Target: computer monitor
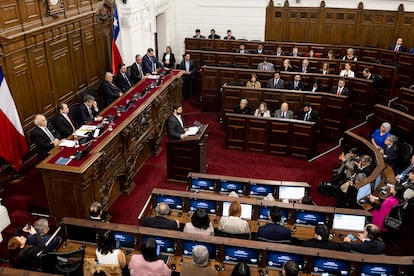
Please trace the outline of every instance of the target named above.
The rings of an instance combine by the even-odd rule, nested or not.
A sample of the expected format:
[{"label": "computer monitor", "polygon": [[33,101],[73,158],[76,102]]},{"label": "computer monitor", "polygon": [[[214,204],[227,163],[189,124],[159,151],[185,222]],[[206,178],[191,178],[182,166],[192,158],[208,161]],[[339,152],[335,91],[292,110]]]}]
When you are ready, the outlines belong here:
[{"label": "computer monitor", "polygon": [[357,195],[356,197],[357,201],[360,201],[364,199],[369,195],[371,194],[371,183],[368,183],[362,186],[358,189]]},{"label": "computer monitor", "polygon": [[375,180],[374,185],[373,191],[374,189],[374,191],[379,187],[382,182],[382,175],[380,174]]},{"label": "computer monitor", "polygon": [[[252,214],[252,205],[248,204],[241,204],[241,218],[249,220],[251,220]],[[229,209],[231,204],[231,202],[223,202],[222,216],[227,217],[229,213]]]},{"label": "computer monitor", "polygon": [[239,195],[243,195],[244,191],[244,186],[245,184],[240,182],[224,180],[220,180],[220,193],[225,193],[227,194],[234,191],[235,192]]},{"label": "computer monitor", "polygon": [[143,236],[142,239],[142,243],[145,243],[147,239],[152,238],[154,238],[157,244],[157,255],[161,254],[159,253],[164,253],[173,254],[175,250],[174,249],[174,243],[173,239],[165,238],[166,237],[147,236]]},{"label": "computer monitor", "polygon": [[224,262],[227,263],[233,263],[244,262],[251,265],[258,265],[259,252],[255,249],[246,248],[240,247],[229,246],[225,246],[224,249]]},{"label": "computer monitor", "polygon": [[302,198],[305,194],[305,187],[287,186],[279,186],[279,199],[285,199],[298,200]]},{"label": "computer monitor", "polygon": [[90,243],[96,244],[97,240],[96,229],[94,228],[80,226],[74,225],[66,225],[67,240],[70,241],[74,241]]},{"label": "computer monitor", "polygon": [[183,209],[183,201],[181,197],[165,195],[157,195],[156,198],[156,203],[158,204],[162,202],[167,203],[170,209],[181,210]]},{"label": "computer monitor", "polygon": [[195,177],[191,178],[191,190],[194,191],[200,191],[198,190],[214,192],[214,179],[200,178]]},{"label": "computer monitor", "polygon": [[350,263],[346,261],[342,260],[333,259],[329,258],[313,257],[312,264],[312,274],[315,275],[349,275],[350,267]]},{"label": "computer monitor", "polygon": [[[260,206],[259,209],[258,221],[259,220],[263,220],[267,221],[271,220],[269,215],[270,209],[271,207],[264,206]],[[286,209],[280,209],[280,210],[282,214],[281,223],[285,223],[288,219],[288,210]]]},{"label": "computer monitor", "polygon": [[131,233],[121,232],[114,231],[113,233],[115,238],[116,244],[116,248],[125,248],[134,249],[135,247],[136,240],[135,239],[135,234]]},{"label": "computer monitor", "polygon": [[344,230],[362,232],[364,229],[366,222],[366,217],[364,216],[359,215],[339,214],[334,214],[332,229],[335,230]]},{"label": "computer monitor", "polygon": [[367,263],[362,263],[361,266],[360,275],[363,276],[380,276],[384,275],[391,276],[397,276],[398,274],[398,269],[397,265],[387,265],[383,264]]},{"label": "computer monitor", "polygon": [[325,219],[326,217],[324,213],[315,212],[311,211],[300,210],[296,210],[295,215],[295,222],[296,224],[313,225],[315,226],[320,223],[325,223]]},{"label": "computer monitor", "polygon": [[189,212],[195,212],[197,209],[202,208],[207,210],[209,214],[211,214],[216,215],[217,211],[217,208],[216,201],[201,199],[190,199],[189,202]]},{"label": "computer monitor", "polygon": [[249,191],[249,195],[252,196],[267,196],[270,192],[270,194],[274,195],[274,187],[269,185],[259,184],[254,183],[250,183]]},{"label": "computer monitor", "polygon": [[209,259],[215,259],[216,257],[216,248],[214,244],[205,243],[194,241],[183,240],[182,244],[183,250],[183,256],[192,256],[192,251],[194,246],[195,247],[197,245],[202,245],[206,247],[209,253]]},{"label": "computer monitor", "polygon": [[267,267],[272,268],[283,268],[284,263],[290,260],[296,261],[294,262],[298,264],[300,270],[304,269],[303,268],[303,264],[304,260],[303,256],[294,254],[279,252],[267,252],[267,258],[266,263]]}]

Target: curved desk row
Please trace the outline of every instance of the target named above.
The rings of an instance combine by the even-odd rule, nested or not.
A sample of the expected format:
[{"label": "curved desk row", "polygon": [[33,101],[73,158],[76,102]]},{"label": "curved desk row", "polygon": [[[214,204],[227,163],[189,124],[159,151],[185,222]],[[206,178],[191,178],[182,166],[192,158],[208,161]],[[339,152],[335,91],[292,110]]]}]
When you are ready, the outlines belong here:
[{"label": "curved desk row", "polygon": [[249,257],[244,260],[250,263],[250,269],[253,275],[257,275],[259,270],[266,271],[271,276],[279,274],[286,257],[293,258],[301,265],[302,275],[310,275],[319,261],[331,261],[344,264],[343,270],[347,271],[347,275],[359,275],[365,264],[373,264],[379,266],[389,267],[397,273],[409,275],[412,271],[413,256],[398,257],[388,256],[380,256],[350,253],[313,248],[309,248],[290,245],[257,241],[191,234],[168,230],[164,230],[111,223],[104,223],[72,218],[65,218],[61,221],[64,228],[65,246],[60,247],[59,252],[72,251],[82,245],[86,246],[86,257],[95,257],[96,243],[90,240],[75,240],[71,238],[75,230],[89,232],[95,235],[109,230],[113,230],[119,234],[132,239],[132,247],[122,247],[128,252],[127,259],[128,263],[132,254],[138,254],[143,238],[153,237],[165,243],[170,256],[167,264],[170,268],[174,265],[177,272],[181,270],[181,265],[192,262],[188,252],[194,244],[205,244],[210,250],[210,266],[214,268],[216,264],[223,269],[217,275],[230,275],[235,263],[231,259],[236,256],[235,251],[248,253]]}]

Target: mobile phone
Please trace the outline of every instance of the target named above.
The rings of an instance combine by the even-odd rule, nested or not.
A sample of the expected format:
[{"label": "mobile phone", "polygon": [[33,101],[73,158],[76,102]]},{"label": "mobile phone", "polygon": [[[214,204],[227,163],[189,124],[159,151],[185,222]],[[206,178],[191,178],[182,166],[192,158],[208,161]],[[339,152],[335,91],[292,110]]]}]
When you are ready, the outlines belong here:
[{"label": "mobile phone", "polygon": [[354,235],[350,233],[349,235],[348,233],[348,237],[353,241],[356,241],[357,239]]}]

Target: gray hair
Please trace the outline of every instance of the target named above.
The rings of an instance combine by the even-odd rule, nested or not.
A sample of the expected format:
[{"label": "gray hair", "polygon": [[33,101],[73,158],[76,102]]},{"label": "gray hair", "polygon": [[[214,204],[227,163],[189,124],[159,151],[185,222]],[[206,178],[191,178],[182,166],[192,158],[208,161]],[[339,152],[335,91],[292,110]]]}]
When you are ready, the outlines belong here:
[{"label": "gray hair", "polygon": [[209,253],[206,247],[202,245],[196,245],[194,248],[193,246],[192,255],[193,262],[196,266],[205,267],[208,265],[209,261]]},{"label": "gray hair", "polygon": [[162,202],[157,205],[156,210],[157,215],[159,215],[164,216],[169,214],[169,207],[167,203],[163,202]]},{"label": "gray hair", "polygon": [[248,100],[244,98],[242,99],[241,99],[240,103],[244,103],[247,104],[248,102]]},{"label": "gray hair", "polygon": [[33,225],[35,229],[38,233],[42,235],[43,234],[47,234],[49,230],[48,222],[47,219],[43,218],[41,218],[36,221],[35,221]]},{"label": "gray hair", "polygon": [[86,94],[83,98],[83,102],[95,101],[95,99],[92,95],[88,94]]},{"label": "gray hair", "polygon": [[394,143],[398,141],[398,137],[395,135],[391,135],[387,137],[390,141]]},{"label": "gray hair", "polygon": [[386,130],[388,132],[392,131],[391,130],[391,124],[387,122],[383,122],[385,123],[382,123],[382,125]]},{"label": "gray hair", "polygon": [[358,173],[355,177],[355,181],[358,182],[359,182],[365,179],[366,178],[366,174],[364,173]]}]

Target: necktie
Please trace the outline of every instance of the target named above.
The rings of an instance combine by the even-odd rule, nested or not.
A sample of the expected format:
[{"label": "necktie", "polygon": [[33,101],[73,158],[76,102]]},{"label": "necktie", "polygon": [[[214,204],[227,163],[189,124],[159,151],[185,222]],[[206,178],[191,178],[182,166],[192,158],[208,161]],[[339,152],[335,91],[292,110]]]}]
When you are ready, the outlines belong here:
[{"label": "necktie", "polygon": [[295,81],[294,88],[297,89],[298,87],[298,83],[299,82]]},{"label": "necktie", "polygon": [[70,118],[67,114],[62,114],[65,118],[70,124],[73,130],[77,130],[76,129],[73,124]]},{"label": "necktie", "polygon": [[309,119],[309,112],[305,114],[304,121],[308,121]]},{"label": "necktie", "polygon": [[394,50],[396,52],[400,51],[399,50],[399,46],[397,44]]},{"label": "necktie", "polygon": [[275,80],[274,85],[274,87],[277,87],[278,84],[278,80]]},{"label": "necktie", "polygon": [[338,88],[337,95],[341,95],[341,88]]},{"label": "necktie", "polygon": [[306,67],[303,68],[303,73],[306,73]]},{"label": "necktie", "polygon": [[142,69],[141,64],[138,64],[139,77],[142,78],[143,77],[143,73]]},{"label": "necktie", "polygon": [[46,127],[45,126],[44,130],[47,135],[49,138],[51,142],[53,142],[55,138],[48,128]]},{"label": "necktie", "polygon": [[92,111],[90,107],[88,107],[88,112],[91,117],[92,117]]},{"label": "necktie", "polygon": [[127,76],[125,75],[127,74],[123,74],[124,78],[130,87],[132,86]]},{"label": "necktie", "polygon": [[286,117],[285,112],[282,112],[282,118],[285,118]]},{"label": "necktie", "polygon": [[267,66],[265,64],[263,67],[263,70],[267,70]]}]

